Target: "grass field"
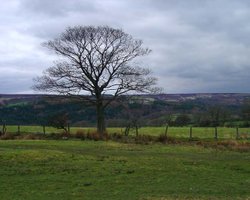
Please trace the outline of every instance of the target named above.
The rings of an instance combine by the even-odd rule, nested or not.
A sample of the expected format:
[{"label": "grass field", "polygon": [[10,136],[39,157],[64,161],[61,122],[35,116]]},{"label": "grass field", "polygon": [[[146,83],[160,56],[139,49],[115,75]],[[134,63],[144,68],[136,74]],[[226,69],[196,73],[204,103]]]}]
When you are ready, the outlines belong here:
[{"label": "grass field", "polygon": [[[209,127],[193,127],[192,130],[192,135],[193,137],[202,138],[214,138],[215,134],[215,128]],[[190,129],[189,127],[169,127],[168,131],[168,135],[174,137],[180,137],[187,138],[189,137]],[[236,137],[236,128],[217,127],[218,134],[218,138],[229,139],[235,139]],[[165,127],[143,127],[139,129],[139,134],[152,135],[158,136],[164,133],[165,129]],[[44,129],[40,126],[21,126],[20,130],[21,132],[36,133],[42,133]],[[88,128],[72,127],[71,129],[70,127],[71,133],[75,133],[78,130],[93,131],[96,129],[94,128]],[[247,135],[250,139],[250,128],[239,128],[239,134],[242,135]],[[109,128],[107,129],[108,133],[122,133],[124,130],[124,128]],[[55,133],[62,132],[62,130],[59,130],[55,128],[50,127],[46,127],[46,133]],[[17,126],[7,126],[7,131],[12,133],[17,132]],[[132,131],[131,131],[132,136],[136,132]]]},{"label": "grass field", "polygon": [[250,199],[250,152],[241,153],[232,151],[223,151],[195,146],[167,145],[151,144],[153,145],[123,144],[114,142],[92,141],[33,140],[35,141],[15,140],[10,141],[0,141],[0,197],[5,200],[54,199],[66,200],[71,199],[84,199],[88,200],[103,199],[124,199],[128,200],[139,199],[151,199],[155,200],[174,199]]}]

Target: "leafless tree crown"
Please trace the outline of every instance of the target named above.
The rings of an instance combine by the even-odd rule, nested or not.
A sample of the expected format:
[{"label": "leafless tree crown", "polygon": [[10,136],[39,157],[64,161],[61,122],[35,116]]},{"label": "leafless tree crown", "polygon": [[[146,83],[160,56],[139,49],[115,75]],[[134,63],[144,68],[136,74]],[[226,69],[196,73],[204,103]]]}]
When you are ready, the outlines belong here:
[{"label": "leafless tree crown", "polygon": [[115,29],[105,26],[96,27],[90,26],[78,26],[71,28],[67,28],[65,32],[61,34],[59,38],[46,42],[43,45],[59,55],[62,58],[55,63],[55,65],[47,69],[42,76],[35,79],[36,83],[34,87],[37,90],[63,94],[78,94],[83,91],[87,91],[92,96],[97,99],[105,94],[112,94],[114,98],[129,91],[144,92],[152,92],[156,83],[156,79],[150,76],[150,70],[143,68],[132,62],[135,58],[146,55],[151,51],[147,48],[143,48],[141,40],[134,39],[133,37],[119,29]]}]

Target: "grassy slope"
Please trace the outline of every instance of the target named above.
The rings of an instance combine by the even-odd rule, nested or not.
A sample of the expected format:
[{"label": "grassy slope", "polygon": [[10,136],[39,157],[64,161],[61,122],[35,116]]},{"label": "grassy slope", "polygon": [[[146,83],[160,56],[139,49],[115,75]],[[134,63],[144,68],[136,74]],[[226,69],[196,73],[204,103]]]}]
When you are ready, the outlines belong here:
[{"label": "grassy slope", "polygon": [[145,145],[123,144],[112,142],[70,141],[0,141],[0,194],[1,198],[6,200],[21,199],[92,199],[172,199],[176,198],[217,199],[243,199],[250,198],[250,153],[241,153],[229,151],[218,151],[211,149],[205,149],[200,147],[182,146],[160,145]]}]

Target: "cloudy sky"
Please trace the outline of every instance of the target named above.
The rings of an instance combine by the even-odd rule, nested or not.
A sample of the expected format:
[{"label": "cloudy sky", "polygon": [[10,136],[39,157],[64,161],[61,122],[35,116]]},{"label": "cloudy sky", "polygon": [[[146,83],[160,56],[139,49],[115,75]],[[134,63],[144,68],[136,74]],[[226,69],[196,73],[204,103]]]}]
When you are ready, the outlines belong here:
[{"label": "cloudy sky", "polygon": [[136,38],[144,40],[144,45],[152,49],[152,53],[144,61],[159,80],[159,86],[163,87],[166,93],[228,92],[250,92],[250,1],[246,0],[7,0],[0,3],[0,93],[34,93],[31,88],[34,77],[41,75],[43,70],[52,65],[56,57],[42,47],[41,43],[57,37],[66,27],[77,25],[107,25],[122,29]]}]

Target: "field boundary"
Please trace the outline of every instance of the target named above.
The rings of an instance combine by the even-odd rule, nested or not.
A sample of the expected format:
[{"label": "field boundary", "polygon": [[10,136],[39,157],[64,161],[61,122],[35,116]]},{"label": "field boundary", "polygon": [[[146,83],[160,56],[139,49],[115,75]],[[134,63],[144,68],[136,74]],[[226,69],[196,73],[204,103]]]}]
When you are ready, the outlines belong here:
[{"label": "field boundary", "polygon": [[[179,138],[183,138],[191,140],[200,139],[212,139],[216,140],[223,139],[229,139],[233,140],[246,139],[246,140],[250,139],[250,128],[242,128],[234,127],[236,128],[220,127],[171,127],[169,126],[165,127],[142,127],[137,130],[133,129],[130,130],[129,135],[136,136],[140,135],[159,136]],[[61,134],[65,133],[65,130],[47,126],[31,125],[27,126],[23,125],[12,125],[0,124],[0,135],[4,135],[7,133],[20,135],[18,134],[38,134],[42,135],[53,134]],[[91,133],[96,132],[96,129],[93,127],[73,127],[67,126],[67,134],[77,134],[78,132]],[[114,128],[108,128],[107,131],[108,134],[127,135],[126,128],[122,127],[118,128],[112,127]]]}]

